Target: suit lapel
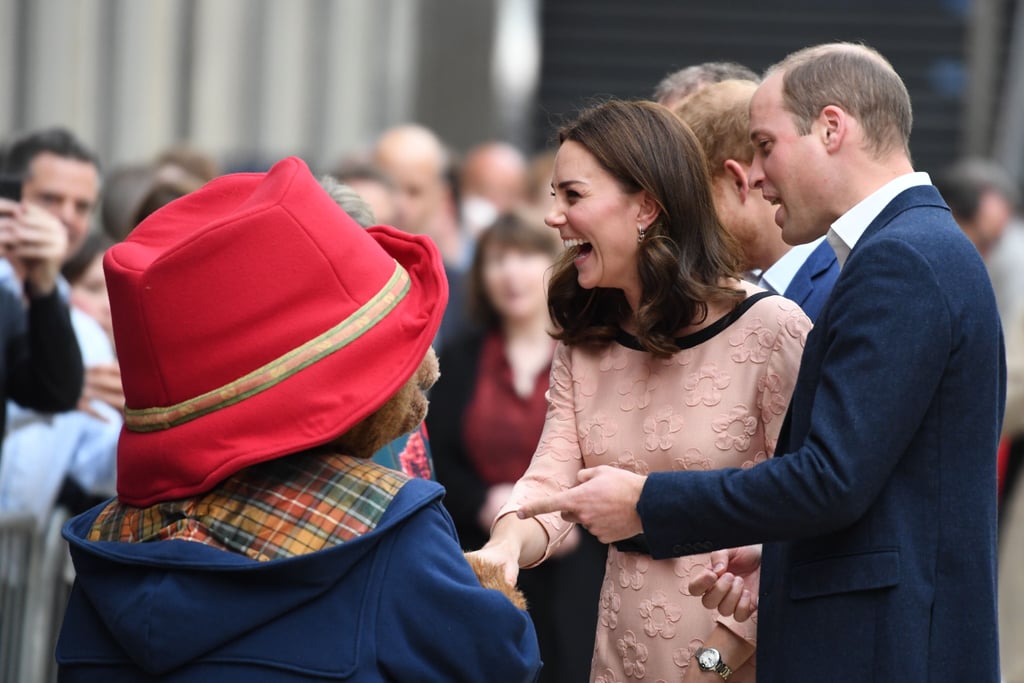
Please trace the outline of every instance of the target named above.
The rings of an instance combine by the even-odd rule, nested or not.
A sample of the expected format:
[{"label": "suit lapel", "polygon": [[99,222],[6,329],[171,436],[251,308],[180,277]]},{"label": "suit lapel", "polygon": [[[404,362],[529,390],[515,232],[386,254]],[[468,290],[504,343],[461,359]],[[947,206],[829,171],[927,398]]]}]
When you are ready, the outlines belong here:
[{"label": "suit lapel", "polygon": [[808,257],[795,274],[784,295],[798,304],[803,305],[814,291],[813,281],[823,273],[827,271],[835,257],[834,253],[827,241],[823,241]]}]

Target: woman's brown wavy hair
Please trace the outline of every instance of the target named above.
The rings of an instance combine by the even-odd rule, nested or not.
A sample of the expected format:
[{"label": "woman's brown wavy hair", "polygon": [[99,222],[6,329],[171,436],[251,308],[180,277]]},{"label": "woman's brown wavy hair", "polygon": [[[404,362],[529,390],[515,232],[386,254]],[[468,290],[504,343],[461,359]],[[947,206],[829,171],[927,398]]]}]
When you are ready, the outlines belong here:
[{"label": "woman's brown wavy hair", "polygon": [[[635,313],[636,336],[642,346],[656,357],[667,357],[679,350],[674,340],[678,330],[706,320],[709,302],[730,301],[737,304],[745,294],[722,285],[723,278],[738,278],[737,246],[718,221],[713,204],[706,159],[697,140],[687,126],[666,108],[653,102],[612,100],[583,111],[576,120],[559,130],[559,145],[570,139],[584,147],[619,184],[625,193],[646,191],[659,207],[659,217],[650,225],[638,252],[638,268],[642,291],[639,308]],[[547,294],[551,315],[559,330],[555,336],[569,345],[601,345],[609,343],[632,312],[622,290],[607,288],[582,289],[569,250],[557,261]],[[622,230],[636,231],[636,225],[623,225]]]}]

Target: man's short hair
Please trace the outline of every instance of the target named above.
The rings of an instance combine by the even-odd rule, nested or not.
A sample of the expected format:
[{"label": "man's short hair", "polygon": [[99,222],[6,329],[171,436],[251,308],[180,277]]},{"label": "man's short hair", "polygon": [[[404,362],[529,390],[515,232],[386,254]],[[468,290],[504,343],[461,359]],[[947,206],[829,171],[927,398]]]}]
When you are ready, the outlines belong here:
[{"label": "man's short hair", "polygon": [[783,74],[782,88],[784,105],[793,115],[800,135],[806,135],[824,107],[831,105],[840,107],[859,122],[868,144],[868,150],[879,157],[900,150],[910,158],[909,141],[912,125],[912,112],[910,98],[904,83],[888,61],[877,51],[864,45],[849,43],[832,43],[806,48],[796,52],[769,68],[768,75],[778,72]]},{"label": "man's short hair", "polygon": [[716,176],[723,172],[724,163],[730,158],[748,165],[753,161],[754,148],[749,138],[749,103],[758,86],[755,82],[740,80],[726,80],[705,87],[681,101],[673,110],[691,129],[699,141],[707,158],[711,175]]},{"label": "man's short hair", "polygon": [[726,80],[741,80],[759,83],[761,79],[754,71],[743,65],[733,62],[706,62],[701,64],[687,67],[667,75],[657,86],[654,92],[654,100],[662,104],[671,104],[696,92],[700,87]]},{"label": "man's short hair", "polygon": [[65,128],[54,127],[28,132],[12,140],[4,150],[0,164],[0,172],[6,175],[19,177],[23,179],[28,175],[32,161],[41,153],[49,153],[59,157],[75,160],[91,164],[100,172],[99,158],[79,140],[75,135]]}]

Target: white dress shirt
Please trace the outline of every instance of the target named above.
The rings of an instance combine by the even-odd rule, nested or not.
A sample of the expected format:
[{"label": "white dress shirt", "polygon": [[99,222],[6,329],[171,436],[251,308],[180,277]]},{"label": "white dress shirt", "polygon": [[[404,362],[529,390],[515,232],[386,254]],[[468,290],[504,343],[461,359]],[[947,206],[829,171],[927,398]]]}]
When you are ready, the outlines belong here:
[{"label": "white dress shirt", "polygon": [[924,172],[912,172],[893,179],[851,208],[832,224],[826,237],[836,254],[839,266],[843,267],[853,248],[871,223],[893,199],[906,190],[912,187],[931,185],[930,176]]}]

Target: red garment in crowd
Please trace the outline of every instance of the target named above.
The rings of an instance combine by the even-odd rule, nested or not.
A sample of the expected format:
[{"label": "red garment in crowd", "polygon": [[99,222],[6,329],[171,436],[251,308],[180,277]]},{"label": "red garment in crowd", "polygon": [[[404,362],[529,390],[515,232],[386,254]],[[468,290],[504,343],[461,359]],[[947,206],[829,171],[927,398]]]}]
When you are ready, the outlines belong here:
[{"label": "red garment in crowd", "polygon": [[486,337],[481,350],[480,363],[473,396],[467,408],[463,425],[463,434],[467,454],[482,479],[489,485],[515,482],[525,471],[536,448],[543,428],[546,406],[545,394],[548,388],[550,365],[537,375],[531,395],[525,398],[517,394],[514,387],[512,370],[505,353],[503,337],[495,331]]},{"label": "red garment in crowd", "polygon": [[998,497],[1001,503],[1009,461],[1010,451],[1010,440],[1004,437],[1000,442],[999,448],[997,454],[997,473]]}]

